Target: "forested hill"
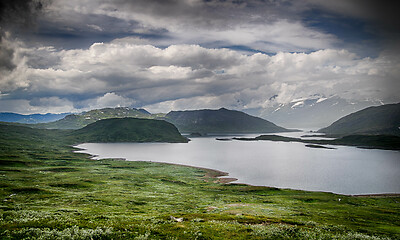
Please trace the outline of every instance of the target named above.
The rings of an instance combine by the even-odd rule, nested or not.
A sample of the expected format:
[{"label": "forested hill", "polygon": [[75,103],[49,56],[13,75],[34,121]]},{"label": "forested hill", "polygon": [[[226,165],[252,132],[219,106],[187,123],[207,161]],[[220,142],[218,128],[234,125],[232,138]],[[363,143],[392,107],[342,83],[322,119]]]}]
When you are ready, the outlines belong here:
[{"label": "forested hill", "polygon": [[319,130],[321,132],[332,135],[348,135],[361,134],[376,135],[380,134],[391,135],[395,135],[400,136],[400,103],[395,104],[390,104],[374,107],[370,107],[356,112],[348,115],[338,120],[327,127]]},{"label": "forested hill", "polygon": [[180,134],[174,125],[165,121],[148,119],[121,118],[111,119],[100,120],[81,129],[77,130],[44,129],[40,129],[23,126],[4,124],[0,124],[0,144],[7,146],[15,144],[42,146],[57,144],[65,144],[72,145],[84,142],[187,142],[188,140]]},{"label": "forested hill", "polygon": [[291,131],[266,120],[256,117],[247,114],[239,111],[230,110],[223,108],[216,110],[211,110],[207,109],[203,110],[181,111],[170,111],[165,117],[166,120],[174,124],[178,128],[180,132],[190,132],[213,133],[260,133],[283,132]]},{"label": "forested hill", "polygon": [[170,123],[162,120],[127,118],[115,118],[111,119],[104,119],[90,124],[83,128],[74,131],[68,136],[80,142],[187,142],[188,140],[180,134],[176,127]]}]

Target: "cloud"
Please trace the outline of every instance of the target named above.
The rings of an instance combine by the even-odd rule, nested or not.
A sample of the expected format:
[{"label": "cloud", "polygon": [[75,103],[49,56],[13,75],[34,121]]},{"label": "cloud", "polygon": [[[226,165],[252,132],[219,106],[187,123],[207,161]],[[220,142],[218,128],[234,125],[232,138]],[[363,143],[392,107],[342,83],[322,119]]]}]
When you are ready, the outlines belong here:
[{"label": "cloud", "polygon": [[[75,109],[84,109],[121,106],[147,107],[154,111],[159,110],[165,111],[192,108],[229,107],[239,109],[266,107],[271,96],[278,95],[276,101],[284,103],[296,98],[304,97],[318,93],[326,96],[335,95],[351,99],[379,98],[385,101],[399,101],[398,92],[399,57],[395,54],[384,53],[376,58],[360,58],[355,54],[346,50],[325,49],[309,53],[296,53],[280,52],[271,56],[260,53],[250,55],[227,49],[215,49],[205,48],[198,45],[173,45],[166,48],[161,48],[142,43],[133,39],[125,38],[106,43],[97,43],[86,49],[64,50],[58,52],[51,48],[37,48],[21,50],[25,59],[12,73],[16,77],[20,77],[21,81],[1,80],[3,100],[24,99],[31,101],[32,106],[45,106],[45,102],[55,97],[71,102]],[[30,56],[36,56],[37,50],[44,59],[47,51],[50,59],[59,59],[50,67],[28,65]],[[48,106],[49,110],[58,106]]]},{"label": "cloud", "polygon": [[25,63],[29,60],[25,56],[26,50],[23,45],[20,41],[12,40],[9,33],[5,32],[1,40],[0,49],[3,52],[0,52],[0,88],[3,93],[13,91],[20,88],[28,87],[27,72],[28,67]]},{"label": "cloud", "polygon": [[338,41],[335,36],[310,28],[302,24],[298,8],[303,9],[299,4],[279,1],[268,2],[262,1],[146,1],[139,0],[134,2],[119,0],[111,2],[103,2],[100,8],[96,9],[95,13],[122,19],[136,21],[146,28],[153,29],[165,29],[166,33],[160,39],[152,39],[153,44],[160,45],[183,44],[198,44],[210,47],[244,46],[264,52],[316,50],[331,47]]},{"label": "cloud", "polygon": [[50,2],[46,0],[14,0],[12,1],[0,1],[0,26],[3,28],[12,27],[10,26],[17,27],[31,27],[36,23],[36,19],[46,5]]},{"label": "cloud", "polygon": [[27,114],[42,113],[42,114],[49,113],[61,113],[76,112],[76,108],[72,102],[66,99],[62,99],[57,97],[51,97],[47,98],[43,98],[30,100],[24,99],[1,99],[0,104],[0,109],[2,109],[2,112],[11,112],[23,114]]},{"label": "cloud", "polygon": [[400,18],[397,11],[398,5],[396,2],[387,0],[376,1],[374,0],[339,0],[332,2],[321,0],[308,0],[308,2],[311,6],[318,7],[333,12],[352,17],[365,19],[377,22],[387,27],[399,30],[400,24]]},{"label": "cloud", "polygon": [[[382,0],[383,1],[367,0],[340,0],[336,1],[312,0],[307,0],[308,5],[312,9],[320,12],[325,15],[329,15],[329,17],[333,22],[336,19],[344,19],[343,23],[332,25],[333,28],[337,28],[338,35],[344,35],[340,31],[340,25],[350,29],[346,40],[351,42],[354,46],[354,48],[360,48],[359,50],[360,54],[373,50],[391,49],[396,47],[396,46],[400,40],[400,15],[398,14],[399,4],[397,1]],[[315,18],[320,20],[324,18],[323,14],[320,18]],[[361,46],[357,46],[361,41],[362,45]],[[352,25],[352,27],[347,27]]]},{"label": "cloud", "polygon": [[[87,47],[88,42],[109,41],[115,38],[134,36],[148,40],[150,44],[158,46],[166,46],[182,44],[198,44],[202,46],[214,48],[244,46],[248,49],[274,53],[278,51],[312,51],[332,47],[340,42],[337,37],[324,31],[308,26],[302,22],[302,12],[310,8],[301,1],[262,1],[258,0],[246,1],[224,1],[182,0],[172,1],[142,0],[134,1],[118,0],[83,1],[73,0],[69,1],[53,0],[51,4],[47,4],[45,13],[41,18],[41,27],[36,39],[49,42],[53,38],[53,44],[63,48],[71,48],[71,44],[77,47]],[[68,37],[70,41],[64,41],[61,37]]]},{"label": "cloud", "polygon": [[37,17],[43,9],[44,5],[47,5],[47,1],[23,0],[14,0],[12,1],[0,1],[0,73],[4,74],[3,70],[4,71],[9,71],[14,69],[17,65],[13,62],[14,54],[14,48],[9,46],[10,44],[10,31],[17,31],[21,29],[27,30],[35,27]]},{"label": "cloud", "polygon": [[[41,4],[42,8],[27,15],[39,19],[37,31],[18,35],[24,38],[46,45],[50,45],[60,49],[86,48],[95,42],[109,42],[116,38],[131,37],[137,37],[147,40],[150,45],[166,47],[172,45],[195,44],[210,48],[230,48],[250,52],[259,51],[273,54],[280,51],[297,52],[307,52],[330,48],[355,48],[354,44],[359,44],[361,37],[365,37],[365,31],[376,31],[384,27],[376,28],[354,26],[350,32],[363,32],[351,35],[357,37],[346,39],[353,42],[349,43],[339,38],[342,26],[327,27],[323,24],[310,24],[306,16],[310,12],[314,12],[313,20],[326,19],[327,12],[331,13],[327,18],[332,19],[347,16],[367,22],[371,19],[384,19],[384,17],[369,17],[380,14],[370,13],[372,9],[380,9],[370,1],[362,2],[357,0],[343,1],[332,3],[316,0],[293,1],[279,0],[272,1],[254,0],[249,1],[219,0],[171,0],[157,1],[139,0],[135,1],[123,0],[94,0],[83,1],[75,0],[65,1],[59,0],[45,1],[34,0],[26,2]],[[363,42],[364,48],[358,50],[359,53],[373,45]],[[383,26],[395,25],[387,20]]]},{"label": "cloud", "polygon": [[[238,109],[267,108],[271,96],[278,95],[275,100],[282,103],[317,93],[327,96],[336,95],[350,99],[378,98],[390,102],[399,101],[399,80],[398,16],[393,5],[378,6],[375,1],[343,0],[332,2],[316,0],[293,1],[279,0],[270,1],[254,0],[245,1],[227,0],[112,0],[85,1],[75,0],[64,1],[60,0],[0,1],[0,106],[2,110],[14,108],[19,111],[71,111],[86,110],[91,108],[121,106],[147,107],[155,111],[165,111],[192,108],[217,108],[223,106]],[[352,37],[341,38],[339,25],[331,23],[351,24],[347,31]],[[375,50],[370,50],[376,34],[384,37],[385,47],[374,45]],[[326,19],[332,19],[329,26],[323,24]],[[351,50],[354,45],[358,45],[357,52]],[[366,57],[372,52],[374,57]]]},{"label": "cloud", "polygon": [[[381,22],[380,27],[375,27],[373,31],[386,28],[396,29],[399,18],[394,9],[393,3],[382,4],[373,0],[340,0],[333,3],[317,0],[290,1],[282,0],[269,1],[257,0],[244,1],[226,0],[138,0],[134,1],[124,0],[90,0],[86,1],[72,0],[68,1],[58,0],[33,0],[27,1],[19,0],[6,3],[6,9],[3,14],[10,32],[12,24],[18,22],[22,25],[39,20],[40,25],[37,32],[25,37],[50,45],[66,49],[87,47],[94,42],[111,40],[117,38],[136,36],[148,40],[150,44],[157,46],[166,46],[182,44],[197,44],[207,47],[223,47],[243,49],[274,53],[281,51],[298,52],[319,50],[329,48],[341,48],[347,44],[335,35],[341,29],[324,28],[324,24],[317,26],[309,23],[304,15],[312,11],[319,14],[314,19],[323,18],[327,13],[333,13],[328,17],[333,18],[344,16],[372,23]],[[365,32],[369,30],[354,26],[353,31]],[[357,44],[359,39],[353,39]]]},{"label": "cloud", "polygon": [[135,101],[131,99],[122,97],[114,93],[110,92],[105,94],[104,95],[92,100],[89,100],[88,109],[110,108],[117,107],[129,107],[135,103]]}]

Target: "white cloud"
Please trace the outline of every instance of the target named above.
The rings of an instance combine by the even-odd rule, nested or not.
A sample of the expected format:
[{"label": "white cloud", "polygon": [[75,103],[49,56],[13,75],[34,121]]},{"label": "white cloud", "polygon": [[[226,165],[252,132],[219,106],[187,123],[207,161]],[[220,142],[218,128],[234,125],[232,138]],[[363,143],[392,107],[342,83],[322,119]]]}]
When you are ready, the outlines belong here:
[{"label": "white cloud", "polygon": [[[274,95],[278,95],[276,101],[284,103],[293,99],[318,93],[328,96],[333,94],[352,99],[377,98],[384,100],[399,101],[398,93],[399,57],[395,54],[383,54],[377,58],[360,58],[346,50],[325,49],[309,53],[288,53],[280,52],[272,56],[260,53],[249,55],[226,49],[210,49],[194,45],[173,45],[166,48],[159,48],[151,45],[137,44],[134,40],[126,38],[107,43],[97,43],[85,50],[65,50],[57,52],[50,48],[51,56],[57,55],[58,62],[48,68],[35,68],[24,63],[20,68],[24,70],[22,75],[17,67],[12,73],[25,78],[18,84],[14,84],[13,88],[2,90],[3,100],[18,99],[25,93],[28,100],[41,99],[37,105],[44,107],[45,98],[49,101],[54,97],[72,102],[75,108],[83,109],[122,106],[148,107],[153,111],[157,110],[168,111],[172,109],[228,107],[239,109],[263,107],[268,106],[268,99]],[[48,109],[58,109],[52,105]],[[65,106],[72,106],[69,102]],[[34,52],[40,50],[30,49]]]},{"label": "white cloud", "polygon": [[110,108],[117,107],[128,107],[134,104],[134,100],[120,96],[112,92],[108,92],[110,93],[107,93],[102,96],[92,100],[89,100],[89,105],[88,109]]}]

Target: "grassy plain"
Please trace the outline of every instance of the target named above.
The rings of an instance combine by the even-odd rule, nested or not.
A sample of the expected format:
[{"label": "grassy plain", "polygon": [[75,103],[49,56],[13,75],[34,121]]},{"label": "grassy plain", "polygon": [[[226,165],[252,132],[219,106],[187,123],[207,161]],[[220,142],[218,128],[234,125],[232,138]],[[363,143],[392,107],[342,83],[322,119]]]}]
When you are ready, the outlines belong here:
[{"label": "grassy plain", "polygon": [[318,192],[311,192],[232,184],[222,184],[217,181],[218,172],[207,170],[174,165],[146,162],[130,162],[113,159],[92,161],[88,155],[73,152],[72,140],[65,141],[59,131],[31,129],[9,126],[1,126],[0,134],[0,239],[400,239],[400,197],[393,196],[357,197]]}]

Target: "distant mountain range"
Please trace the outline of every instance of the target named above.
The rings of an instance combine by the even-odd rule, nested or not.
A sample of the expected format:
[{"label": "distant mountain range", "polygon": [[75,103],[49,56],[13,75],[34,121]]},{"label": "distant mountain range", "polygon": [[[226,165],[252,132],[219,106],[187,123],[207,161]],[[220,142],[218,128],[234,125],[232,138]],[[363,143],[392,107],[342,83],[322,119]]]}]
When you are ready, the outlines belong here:
[{"label": "distant mountain range", "polygon": [[400,103],[396,104],[390,104],[374,107],[370,107],[354,113],[348,115],[336,121],[328,127],[320,129],[319,132],[321,132],[332,135],[348,135],[361,134],[376,135],[380,134],[389,135],[395,135],[400,136]]},{"label": "distant mountain range", "polygon": [[351,101],[335,96],[327,97],[323,95],[316,94],[302,98],[294,99],[286,103],[281,103],[277,102],[277,95],[271,97],[267,102],[265,107],[261,109],[248,109],[244,112],[267,119],[281,126],[291,128],[311,128],[318,129],[329,125],[340,118],[349,114],[370,106],[378,106],[384,104],[378,100]]},{"label": "distant mountain range", "polygon": [[97,121],[77,130],[72,131],[69,135],[70,139],[72,137],[75,141],[86,142],[188,142],[188,139],[182,136],[174,125],[162,120],[127,118],[114,118],[110,119],[105,119]]},{"label": "distant mountain range", "polygon": [[[262,133],[283,132],[294,131],[279,126],[271,122],[261,118],[249,115],[243,112],[231,110],[223,108],[216,110],[205,109],[201,110],[179,111],[172,111],[167,114],[152,114],[143,109],[139,109],[123,107],[117,108],[108,108],[93,110],[77,114],[73,114],[67,115],[62,119],[56,121],[29,125],[31,127],[51,129],[79,129],[103,119],[118,118],[128,118],[155,119],[168,121],[176,126],[180,132],[191,133],[238,133]],[[333,135],[378,134],[400,135],[400,104],[389,104],[380,106],[367,108],[349,115],[320,130],[322,132]],[[342,110],[341,114],[350,110],[348,101],[335,97],[326,98],[316,95],[310,98],[293,100],[291,104],[282,106],[275,111],[275,117],[278,117],[278,111],[281,118],[285,117],[285,123],[296,122],[296,126],[309,124],[311,126],[322,119],[331,118],[332,115],[327,114],[328,110],[322,110],[326,105],[331,110],[339,106],[344,106],[346,110]],[[57,117],[61,117],[61,114],[48,114],[44,115],[36,114],[39,116]],[[19,119],[10,117],[7,121],[13,120],[17,123]],[[360,107],[363,104],[352,104],[352,106]],[[302,123],[306,117],[310,122]],[[20,114],[8,114],[8,116],[17,116]],[[315,114],[320,110],[321,116]]]},{"label": "distant mountain range", "polygon": [[97,121],[104,119],[115,118],[124,118],[129,117],[147,119],[155,119],[168,121],[176,126],[180,132],[186,132],[190,133],[194,132],[207,133],[260,133],[283,132],[292,131],[278,126],[266,120],[238,111],[230,110],[223,108],[216,110],[171,111],[169,114],[152,114],[143,109],[137,109],[124,107],[122,108],[109,108],[93,110],[77,114],[66,115],[65,118],[52,122],[32,125],[31,127],[51,129],[79,129]]},{"label": "distant mountain range", "polygon": [[44,123],[56,121],[63,118],[69,114],[70,113],[53,114],[49,113],[45,114],[35,114],[25,115],[14,113],[5,112],[1,112],[0,115],[0,122],[7,122],[22,123],[29,124]]},{"label": "distant mountain range", "polygon": [[207,109],[203,110],[179,111],[170,111],[165,117],[166,121],[173,123],[179,130],[181,132],[194,133],[192,132],[207,133],[260,133],[283,132],[293,131],[276,125],[273,123],[258,117],[251,116],[243,112],[225,109],[225,107],[217,110],[211,110]]},{"label": "distant mountain range", "polygon": [[34,127],[40,128],[53,129],[78,129],[86,126],[99,120],[113,118],[125,118],[129,117],[149,119],[153,119],[157,117],[157,114],[153,115],[143,109],[139,109],[124,107],[120,107],[116,108],[106,108],[93,110],[76,114],[72,114],[65,116],[65,118],[52,122],[38,124]]}]

